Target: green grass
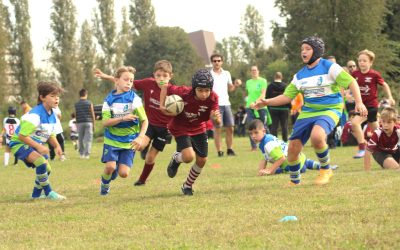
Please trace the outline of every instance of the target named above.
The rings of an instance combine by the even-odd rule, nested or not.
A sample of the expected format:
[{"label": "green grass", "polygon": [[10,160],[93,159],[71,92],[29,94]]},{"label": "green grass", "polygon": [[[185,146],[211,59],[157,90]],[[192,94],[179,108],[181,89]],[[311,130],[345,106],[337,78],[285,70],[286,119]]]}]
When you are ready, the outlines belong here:
[{"label": "green grass", "polygon": [[[194,185],[194,197],[184,197],[179,188],[186,178],[190,166],[182,164],[176,177],[170,180],[166,173],[166,167],[175,145],[171,145],[160,155],[146,186],[140,187],[133,186],[143,167],[143,161],[137,156],[130,176],[126,179],[119,178],[111,184],[111,193],[106,197],[99,196],[99,178],[104,165],[100,162],[102,143],[95,143],[91,160],[79,159],[71,144],[67,144],[67,162],[56,161],[52,163],[53,171],[50,179],[53,189],[69,198],[63,202],[54,202],[46,200],[29,201],[29,197],[33,186],[34,170],[25,168],[21,162],[17,167],[0,167],[0,249],[97,249],[101,248],[116,249],[339,249],[395,249],[400,247],[400,200],[400,171],[382,171],[375,163],[371,172],[363,172],[362,160],[352,160],[353,148],[340,148],[331,151],[332,162],[339,165],[331,183],[323,187],[312,185],[318,171],[309,171],[301,177],[304,185],[294,188],[284,188],[289,179],[288,175],[261,177],[256,176],[258,162],[261,157],[260,152],[250,152],[248,138],[235,138],[235,149],[240,156],[217,158],[212,139],[210,140],[209,159],[206,167]],[[279,223],[279,219],[287,215],[295,215],[299,219],[295,222]],[[304,150],[308,156],[315,159],[314,153],[309,146]],[[219,168],[211,167],[219,163]]]}]

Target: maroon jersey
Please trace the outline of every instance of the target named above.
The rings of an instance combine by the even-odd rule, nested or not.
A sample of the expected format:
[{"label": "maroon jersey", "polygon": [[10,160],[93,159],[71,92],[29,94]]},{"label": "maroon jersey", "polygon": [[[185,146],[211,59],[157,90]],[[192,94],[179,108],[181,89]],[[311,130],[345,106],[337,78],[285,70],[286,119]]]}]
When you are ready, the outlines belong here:
[{"label": "maroon jersey", "polygon": [[172,117],[164,114],[160,111],[160,94],[161,90],[158,85],[154,78],[147,78],[140,80],[134,80],[134,89],[139,90],[143,92],[144,108],[149,121],[149,124],[160,127],[164,127],[166,128]]},{"label": "maroon jersey", "polygon": [[341,140],[342,144],[345,144],[349,139],[350,135],[352,132],[352,125],[350,121],[349,121],[347,122],[346,122],[342,130]]},{"label": "maroon jersey", "polygon": [[173,94],[178,95],[183,99],[185,105],[183,111],[177,116],[173,117],[172,121],[168,124],[168,128],[173,136],[176,137],[187,135],[189,136],[201,134],[206,132],[206,123],[210,118],[210,114],[212,110],[219,110],[218,101],[218,96],[213,90],[210,95],[207,99],[203,101],[195,99],[195,95],[191,87],[184,86],[180,86],[168,85],[168,96]]},{"label": "maroon jersey", "polygon": [[377,108],[379,106],[377,94],[377,90],[378,86],[376,85],[383,85],[384,81],[384,80],[379,72],[372,69],[370,69],[366,74],[360,72],[362,71],[357,70],[352,73],[352,75],[356,80],[359,86],[362,99],[362,101],[366,107],[373,107]]},{"label": "maroon jersey", "polygon": [[398,150],[400,142],[400,127],[396,126],[395,127],[391,136],[387,136],[381,128],[376,129],[373,134],[371,138],[368,142],[367,149],[372,152],[383,152],[391,154],[393,154]]}]

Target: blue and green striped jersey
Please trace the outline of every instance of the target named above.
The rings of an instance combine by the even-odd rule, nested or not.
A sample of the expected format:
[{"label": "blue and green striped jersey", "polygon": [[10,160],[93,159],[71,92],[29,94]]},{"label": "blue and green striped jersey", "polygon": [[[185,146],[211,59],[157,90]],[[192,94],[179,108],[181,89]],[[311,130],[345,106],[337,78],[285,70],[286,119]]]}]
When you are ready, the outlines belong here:
[{"label": "blue and green striped jersey", "polygon": [[302,119],[307,118],[324,115],[331,117],[336,123],[339,121],[343,108],[343,99],[341,95],[340,88],[342,87],[348,89],[349,84],[355,79],[350,75],[339,65],[322,58],[319,63],[315,67],[311,68],[304,66],[300,71],[296,73],[292,81],[285,90],[284,95],[292,99],[294,99],[298,93],[302,93],[304,96],[304,104],[298,119]]},{"label": "blue and green striped jersey", "polygon": [[147,117],[144,108],[142,104],[142,100],[135,92],[131,90],[120,94],[116,94],[116,90],[112,90],[105,99],[103,105],[102,110],[102,114],[103,120],[114,118],[122,117],[128,114],[133,114],[139,117],[134,121],[127,121],[121,122],[113,126],[109,126],[105,128],[104,137],[104,144],[120,148],[124,148],[127,149],[131,148],[131,143],[138,135],[140,131],[140,125],[142,121],[147,120]]},{"label": "blue and green striped jersey", "polygon": [[28,136],[36,142],[41,144],[45,144],[51,136],[55,137],[56,117],[52,109],[49,114],[42,103],[33,108],[27,113],[21,117],[21,123],[16,130],[12,137],[9,145],[13,152],[17,152],[16,151],[25,144],[18,138],[19,133],[24,136]]}]

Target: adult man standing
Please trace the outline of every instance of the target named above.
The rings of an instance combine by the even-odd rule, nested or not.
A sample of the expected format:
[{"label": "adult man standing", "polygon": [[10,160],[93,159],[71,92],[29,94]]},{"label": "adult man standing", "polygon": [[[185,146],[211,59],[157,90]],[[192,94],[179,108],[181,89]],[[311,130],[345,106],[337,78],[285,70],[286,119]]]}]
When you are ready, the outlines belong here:
[{"label": "adult man standing", "polygon": [[219,157],[223,157],[224,153],[221,149],[221,127],[225,127],[227,151],[227,156],[234,156],[236,155],[232,148],[233,140],[234,123],[234,119],[233,114],[231,110],[231,105],[229,99],[228,91],[234,91],[237,87],[241,85],[240,79],[236,79],[235,84],[232,84],[232,80],[230,72],[226,70],[222,69],[223,60],[223,56],[219,54],[212,54],[210,58],[213,67],[210,71],[214,79],[213,91],[216,92],[219,98],[219,108],[221,116],[222,124],[218,126],[214,123],[214,140],[217,152]]},{"label": "adult man standing", "polygon": [[82,89],[79,91],[80,99],[75,105],[76,121],[78,133],[79,143],[79,149],[80,157],[83,158],[89,159],[93,137],[95,116],[93,105],[87,98],[88,96],[88,92],[86,89]]}]

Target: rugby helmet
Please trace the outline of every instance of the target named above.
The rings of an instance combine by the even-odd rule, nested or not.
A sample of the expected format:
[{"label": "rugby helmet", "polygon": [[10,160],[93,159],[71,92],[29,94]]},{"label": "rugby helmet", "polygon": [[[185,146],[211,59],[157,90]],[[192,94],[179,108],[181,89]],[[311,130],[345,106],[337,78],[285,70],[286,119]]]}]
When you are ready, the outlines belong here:
[{"label": "rugby helmet", "polygon": [[313,54],[309,61],[306,63],[309,65],[316,61],[318,58],[322,57],[325,51],[325,46],[324,42],[321,38],[314,36],[313,36],[305,38],[302,42],[303,45],[304,43],[310,45],[313,49]]},{"label": "rugby helmet", "polygon": [[200,69],[193,75],[192,80],[192,86],[193,90],[194,90],[199,87],[202,88],[208,88],[212,89],[213,87],[214,80],[209,70],[205,69]]}]

